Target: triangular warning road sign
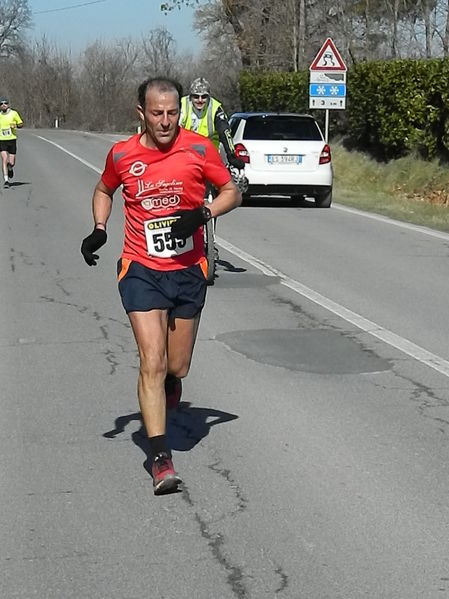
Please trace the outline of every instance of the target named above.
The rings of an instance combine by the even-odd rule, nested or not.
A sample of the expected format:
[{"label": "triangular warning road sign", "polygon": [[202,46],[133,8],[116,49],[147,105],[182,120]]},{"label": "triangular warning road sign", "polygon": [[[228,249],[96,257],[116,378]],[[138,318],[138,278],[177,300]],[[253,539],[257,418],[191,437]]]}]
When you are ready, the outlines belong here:
[{"label": "triangular warning road sign", "polygon": [[310,71],[347,71],[347,68],[331,38],[327,38],[309,68]]}]

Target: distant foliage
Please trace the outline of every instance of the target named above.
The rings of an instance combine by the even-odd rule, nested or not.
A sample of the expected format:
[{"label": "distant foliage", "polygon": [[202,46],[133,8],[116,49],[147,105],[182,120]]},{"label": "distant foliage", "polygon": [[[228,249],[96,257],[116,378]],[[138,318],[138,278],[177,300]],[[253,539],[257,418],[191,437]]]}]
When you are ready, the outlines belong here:
[{"label": "distant foliage", "polygon": [[84,129],[134,131],[138,123],[135,107],[137,86],[145,77],[164,74],[179,78],[186,90],[195,77],[204,76],[210,81],[213,95],[221,100],[228,113],[237,110],[258,110],[311,112],[323,126],[325,110],[309,111],[309,66],[327,36],[331,36],[347,65],[347,109],[331,111],[329,138],[341,135],[351,147],[367,151],[383,161],[415,152],[425,158],[449,158],[449,0],[371,0],[367,2],[347,0],[168,0],[159,4],[162,12],[195,7],[194,27],[204,41],[204,49],[196,56],[177,52],[176,40],[163,28],[149,30],[140,40],[126,39],[93,42],[75,57],[68,51],[57,48],[46,39],[28,44],[23,36],[32,23],[28,0],[0,0],[0,92],[9,96],[28,126],[49,127],[58,122],[59,126]]},{"label": "distant foliage", "polygon": [[0,57],[20,56],[24,42],[23,34],[25,29],[29,28],[32,23],[32,15],[28,0],[0,0]]},{"label": "distant foliage", "polygon": [[240,76],[240,97],[243,110],[254,111],[264,110],[298,112],[308,112],[308,71],[285,73],[287,72],[273,72],[255,73],[243,71]]},{"label": "distant foliage", "polygon": [[347,131],[350,141],[358,148],[366,149],[381,159],[397,158],[414,152],[425,158],[449,157],[449,59],[431,59],[427,60],[400,60],[359,64],[351,68],[348,74],[348,102]]},{"label": "distant foliage", "polygon": [[[346,144],[355,149],[366,151],[381,160],[401,157],[414,153],[426,159],[438,158],[449,159],[449,58],[441,59],[364,62],[351,67],[347,74],[347,107],[345,111],[332,111],[330,134],[344,135]],[[309,72],[287,73],[272,72],[256,73],[244,71],[240,77],[241,110],[270,110],[279,111],[312,112],[319,121],[324,111],[310,111],[308,107]]]}]

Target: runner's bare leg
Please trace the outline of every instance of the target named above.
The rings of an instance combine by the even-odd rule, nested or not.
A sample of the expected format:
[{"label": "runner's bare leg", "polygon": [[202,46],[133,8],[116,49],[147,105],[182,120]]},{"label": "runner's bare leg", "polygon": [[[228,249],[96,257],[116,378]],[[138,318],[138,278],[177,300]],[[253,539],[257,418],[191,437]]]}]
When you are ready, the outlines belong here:
[{"label": "runner's bare leg", "polygon": [[148,437],[165,435],[166,419],[165,392],[164,385],[167,369],[167,334],[168,322],[166,310],[153,310],[146,312],[129,312],[129,317],[139,351],[140,365],[137,390],[141,413]]},{"label": "runner's bare leg", "polygon": [[7,177],[7,172],[8,156],[8,152],[4,151],[1,152],[2,164],[2,173],[4,177]]},{"label": "runner's bare leg", "polygon": [[192,319],[186,319],[178,318],[169,321],[168,337],[167,344],[167,352],[168,360],[167,371],[171,374],[180,378],[186,377],[189,371],[200,320],[200,313]]}]

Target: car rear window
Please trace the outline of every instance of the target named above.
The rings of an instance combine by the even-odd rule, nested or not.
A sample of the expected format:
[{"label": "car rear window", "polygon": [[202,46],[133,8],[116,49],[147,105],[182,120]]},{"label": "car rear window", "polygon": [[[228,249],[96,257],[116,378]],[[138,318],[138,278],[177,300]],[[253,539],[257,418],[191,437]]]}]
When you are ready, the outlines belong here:
[{"label": "car rear window", "polygon": [[230,120],[230,127],[231,135],[234,136],[237,130],[240,120],[239,118],[234,118]]},{"label": "car rear window", "polygon": [[319,129],[314,120],[306,118],[286,116],[261,116],[248,118],[244,129],[243,138],[249,140],[303,140],[318,141],[322,139]]}]

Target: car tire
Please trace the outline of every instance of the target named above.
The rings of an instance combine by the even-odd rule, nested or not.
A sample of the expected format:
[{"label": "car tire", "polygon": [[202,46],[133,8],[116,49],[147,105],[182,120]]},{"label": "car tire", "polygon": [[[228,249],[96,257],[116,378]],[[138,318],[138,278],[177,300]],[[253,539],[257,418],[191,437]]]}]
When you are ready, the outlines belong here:
[{"label": "car tire", "polygon": [[332,202],[332,188],[322,193],[315,196],[315,206],[319,208],[328,208],[331,206]]}]

